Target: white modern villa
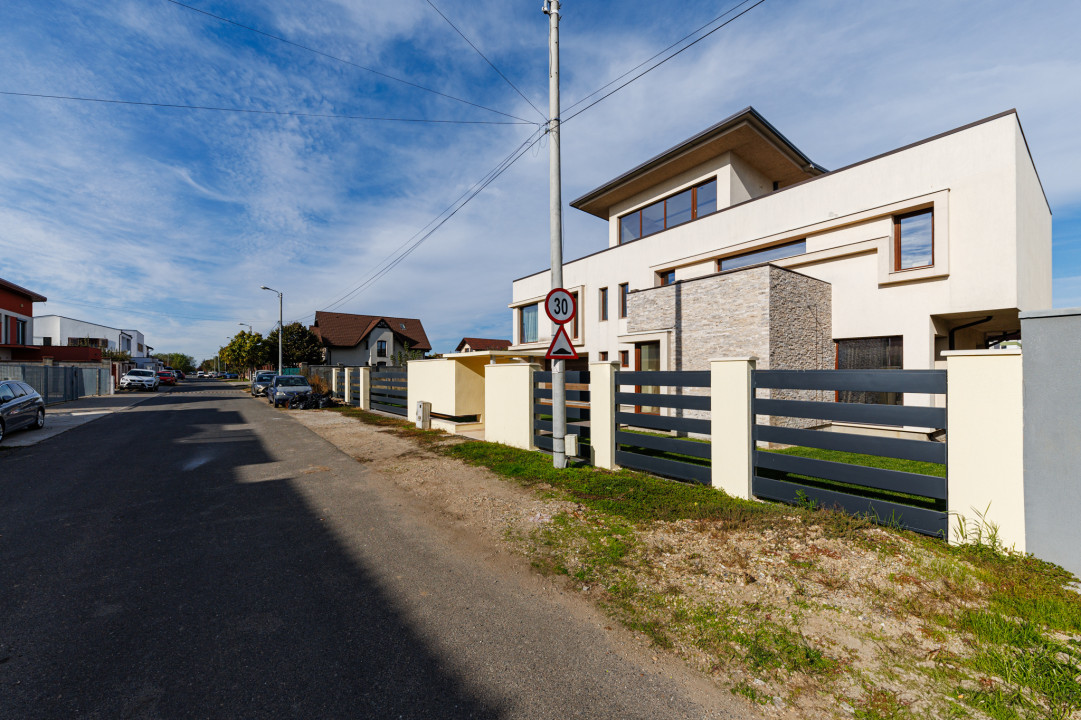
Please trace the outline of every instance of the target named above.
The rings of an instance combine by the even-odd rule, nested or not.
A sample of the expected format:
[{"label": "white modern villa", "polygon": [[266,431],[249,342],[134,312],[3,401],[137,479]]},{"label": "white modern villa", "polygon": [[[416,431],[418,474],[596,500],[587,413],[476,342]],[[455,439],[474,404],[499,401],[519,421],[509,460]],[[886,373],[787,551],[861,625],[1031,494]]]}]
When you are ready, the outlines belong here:
[{"label": "white modern villa", "polygon": [[[564,264],[564,286],[578,296],[578,316],[568,329],[583,361],[618,361],[624,367],[646,370],[705,370],[711,357],[756,355],[759,368],[943,368],[942,351],[981,348],[1020,336],[1019,312],[1051,307],[1051,213],[1016,113],[1011,110],[831,172],[816,165],[752,108],[747,108],[572,201],[571,206],[608,221],[608,248]],[[555,330],[542,310],[551,277],[547,269],[512,282],[513,351],[545,350]]]}]

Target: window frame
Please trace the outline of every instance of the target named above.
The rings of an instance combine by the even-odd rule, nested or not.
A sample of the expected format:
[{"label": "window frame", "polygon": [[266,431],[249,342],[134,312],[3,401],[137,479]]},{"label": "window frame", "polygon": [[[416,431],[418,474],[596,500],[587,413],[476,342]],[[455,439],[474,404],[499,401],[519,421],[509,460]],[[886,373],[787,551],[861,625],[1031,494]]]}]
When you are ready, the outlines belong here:
[{"label": "window frame", "polygon": [[[540,302],[535,302],[523,305],[518,308],[518,330],[519,344],[535,343],[540,341]],[[538,319],[537,328],[537,338],[533,340],[525,340],[524,321],[525,309],[530,307],[536,307]]]},{"label": "window frame", "polygon": [[659,271],[657,275],[659,279],[659,285],[662,287],[670,285],[675,283],[675,269],[665,271]]},{"label": "window frame", "polygon": [[619,350],[620,362],[620,368],[630,368],[630,363],[629,350]]},{"label": "window frame", "polygon": [[[718,180],[715,175],[710,178],[702,181],[690,187],[681,189],[618,217],[617,236],[618,246],[658,234],[672,228],[678,227],[713,214],[719,210],[715,206],[712,211],[703,214],[698,213],[698,193],[699,189],[712,183],[715,184],[714,195],[716,199],[716,187]],[[691,218],[671,225],[668,222],[668,200],[689,191],[691,195]],[[659,204],[662,206],[663,225],[662,229],[643,235],[642,222],[642,213],[645,209],[654,207]],[[624,222],[637,215],[638,231],[637,237],[624,241],[623,236]]]},{"label": "window frame", "polygon": [[[893,272],[902,272],[933,267],[935,263],[935,234],[934,207],[932,206],[912,211],[893,215]],[[923,265],[917,265],[909,267],[901,267],[902,254],[901,249],[901,220],[925,214],[930,214],[931,240],[930,263]]]},{"label": "window frame", "polygon": [[599,298],[598,302],[599,312],[599,321],[604,322],[608,320],[608,287],[606,286],[600,288],[598,294]]},{"label": "window frame", "polygon": [[387,341],[383,340],[377,340],[376,357],[379,358],[383,358],[387,357]]},{"label": "window frame", "polygon": [[[758,247],[739,253],[716,259],[716,270],[719,272],[726,272],[738,270],[760,264],[772,262],[802,255],[807,253],[806,244],[806,238],[798,239],[766,246]],[[798,245],[803,244],[803,250],[792,254],[752,263],[733,268],[724,268],[724,262],[761,253],[765,251]]]},{"label": "window frame", "polygon": [[598,355],[599,357],[598,362],[607,362],[609,353],[606,351],[599,351]]},{"label": "window frame", "polygon": [[619,286],[619,319],[625,319],[627,316],[627,300],[629,293],[629,283],[621,283]]}]

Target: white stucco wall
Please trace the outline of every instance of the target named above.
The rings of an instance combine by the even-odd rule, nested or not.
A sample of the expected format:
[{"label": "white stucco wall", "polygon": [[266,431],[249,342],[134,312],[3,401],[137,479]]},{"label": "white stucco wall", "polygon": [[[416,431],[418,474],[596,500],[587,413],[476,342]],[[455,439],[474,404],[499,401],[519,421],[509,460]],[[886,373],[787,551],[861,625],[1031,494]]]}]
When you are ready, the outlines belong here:
[{"label": "white stucco wall", "polygon": [[[807,238],[807,254],[775,263],[833,284],[833,334],[835,338],[903,335],[906,368],[934,367],[934,331],[931,315],[1050,306],[1050,215],[1027,154],[1016,115],[1011,114],[763,196],[690,223],[564,265],[564,286],[582,287],[584,328],[576,347],[595,361],[600,350],[609,352],[609,360],[616,360],[620,349],[633,349],[632,338],[626,338],[626,320],[618,319],[618,284],[628,282],[632,291],[655,286],[658,271],[675,268],[677,280],[715,272],[715,259],[764,246]],[[932,268],[892,271],[892,215],[932,206],[935,212],[935,260]],[[707,168],[705,164],[611,209],[610,242],[617,240],[617,216],[701,179]],[[515,306],[548,293],[549,273],[545,271],[513,282],[512,314],[516,344],[519,325]],[[598,288],[609,287],[609,320],[599,321],[597,304]],[[553,328],[541,312],[539,346],[548,344]]]}]

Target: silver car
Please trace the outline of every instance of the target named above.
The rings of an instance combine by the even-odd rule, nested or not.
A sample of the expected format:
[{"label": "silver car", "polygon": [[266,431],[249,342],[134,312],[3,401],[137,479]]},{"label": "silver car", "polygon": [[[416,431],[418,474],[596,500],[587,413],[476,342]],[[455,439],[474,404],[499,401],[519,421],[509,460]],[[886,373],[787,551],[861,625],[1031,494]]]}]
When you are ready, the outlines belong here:
[{"label": "silver car", "polygon": [[312,393],[312,389],[305,377],[298,375],[278,375],[273,378],[267,388],[268,402],[276,407],[287,405],[290,399],[296,395]]},{"label": "silver car", "polygon": [[252,381],[251,390],[251,396],[267,395],[267,388],[276,375],[273,371],[262,371],[257,373]]},{"label": "silver car", "polygon": [[27,384],[19,381],[8,380],[0,382],[0,442],[6,433],[20,428],[41,429],[45,423],[45,407],[44,402],[40,394]]}]

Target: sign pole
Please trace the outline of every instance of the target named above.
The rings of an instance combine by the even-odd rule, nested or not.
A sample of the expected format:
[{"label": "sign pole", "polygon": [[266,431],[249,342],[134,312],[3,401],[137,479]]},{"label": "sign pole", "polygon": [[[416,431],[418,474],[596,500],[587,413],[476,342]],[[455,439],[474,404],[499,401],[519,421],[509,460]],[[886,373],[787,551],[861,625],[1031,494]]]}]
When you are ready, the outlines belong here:
[{"label": "sign pole", "polygon": [[[560,0],[545,0],[544,11],[549,17],[549,64],[550,68],[549,87],[550,93],[549,114],[550,180],[550,222],[551,286],[553,290],[563,286],[562,269],[562,241],[560,139],[559,56],[558,32]],[[561,359],[552,360],[553,442],[553,468],[565,468],[567,464],[565,452],[566,418],[565,361]]]}]

